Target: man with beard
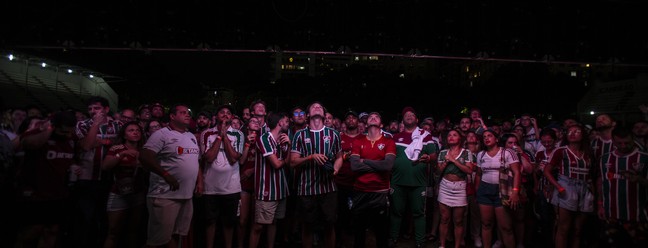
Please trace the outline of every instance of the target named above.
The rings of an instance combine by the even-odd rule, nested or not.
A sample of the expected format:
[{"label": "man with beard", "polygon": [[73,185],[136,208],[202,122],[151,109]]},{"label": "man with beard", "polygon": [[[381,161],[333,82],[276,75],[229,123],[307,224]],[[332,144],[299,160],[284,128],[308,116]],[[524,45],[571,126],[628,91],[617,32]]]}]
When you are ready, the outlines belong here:
[{"label": "man with beard", "polygon": [[594,161],[598,161],[601,156],[614,150],[613,146],[612,137],[612,131],[616,125],[616,121],[608,114],[601,114],[596,117],[595,122],[596,129],[600,134],[597,139],[591,141],[594,154]]},{"label": "man with beard", "polygon": [[353,195],[353,185],[356,179],[355,174],[351,169],[349,160],[354,140],[362,139],[366,136],[358,131],[358,125],[359,119],[357,113],[353,111],[350,111],[346,113],[344,122],[347,128],[340,136],[343,155],[340,159],[344,161],[335,164],[341,164],[340,168],[335,170],[335,181],[338,187],[338,213],[339,219],[336,225],[336,239],[338,244],[349,243],[352,223],[351,221],[352,217],[349,204]]},{"label": "man with beard", "polygon": [[648,217],[646,213],[648,201],[648,165],[648,154],[640,151],[636,146],[630,130],[622,127],[616,127],[612,132],[612,140],[616,149],[612,152],[603,155],[597,167],[601,176],[597,178],[598,206],[598,217],[606,223],[606,234],[603,238],[614,247],[646,247],[648,235]]},{"label": "man with beard", "polygon": [[200,134],[211,127],[211,115],[209,112],[205,111],[201,111],[197,116],[196,121],[196,129],[194,130],[194,134],[199,141],[200,139]]},{"label": "man with beard", "polygon": [[[283,236],[279,237],[282,238],[281,242],[289,242],[295,235],[299,219],[296,212],[297,203],[299,200],[297,193],[297,181],[296,176],[298,169],[287,166],[284,169],[288,183],[289,191],[289,195],[287,198],[287,206],[285,218],[280,221],[279,226],[279,233]],[[289,115],[290,121],[290,126],[287,132],[288,137],[292,140],[297,132],[307,127],[306,116],[304,109],[300,106],[294,107]]]},{"label": "man with beard", "polygon": [[324,231],[324,247],[335,247],[335,233],[334,226],[337,216],[337,188],[333,178],[333,161],[342,156],[339,132],[324,126],[325,108],[318,102],[314,102],[308,107],[309,123],[308,127],[297,132],[293,140],[291,155],[291,167],[296,168],[297,192],[301,206],[302,226],[302,241],[303,247],[313,247],[313,229],[315,223],[322,223]]},{"label": "man with beard", "polygon": [[302,107],[298,106],[297,106],[292,109],[291,114],[292,112],[291,119],[291,126],[288,132],[289,137],[292,139],[297,132],[298,131],[302,129],[307,127],[306,116],[306,114]]},{"label": "man with beard", "polygon": [[432,135],[428,132],[417,127],[418,120],[415,110],[411,107],[406,107],[402,110],[403,122],[406,130],[395,135],[394,140],[396,143],[396,159],[394,164],[391,182],[393,190],[392,199],[391,231],[390,236],[392,244],[397,241],[401,227],[402,219],[405,212],[405,207],[409,205],[414,226],[416,246],[424,246],[426,224],[425,219],[425,212],[426,188],[428,180],[428,168],[430,161],[436,161],[436,157],[439,150],[439,145],[432,139]]},{"label": "man with beard", "polygon": [[239,159],[242,153],[244,141],[243,133],[231,127],[231,121],[233,109],[230,105],[223,105],[218,107],[216,111],[217,123],[215,127],[207,129],[201,133],[199,141],[200,149],[202,155],[201,172],[198,177],[197,188],[197,194],[203,194],[206,225],[206,247],[213,247],[216,227],[219,220],[222,225],[225,247],[232,248],[234,226],[238,222],[237,213],[241,190],[239,168]]},{"label": "man with beard", "polygon": [[163,119],[165,112],[164,107],[161,103],[157,102],[155,103],[154,103],[150,106],[151,112],[151,118],[155,120],[161,121]]}]

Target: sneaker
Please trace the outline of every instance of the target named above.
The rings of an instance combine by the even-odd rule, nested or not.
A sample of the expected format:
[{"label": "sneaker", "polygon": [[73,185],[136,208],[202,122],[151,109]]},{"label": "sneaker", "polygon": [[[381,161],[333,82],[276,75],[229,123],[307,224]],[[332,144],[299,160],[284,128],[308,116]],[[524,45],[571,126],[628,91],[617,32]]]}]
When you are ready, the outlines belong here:
[{"label": "sneaker", "polygon": [[481,237],[475,237],[473,241],[474,241],[474,246],[477,247],[482,247],[483,245]]}]

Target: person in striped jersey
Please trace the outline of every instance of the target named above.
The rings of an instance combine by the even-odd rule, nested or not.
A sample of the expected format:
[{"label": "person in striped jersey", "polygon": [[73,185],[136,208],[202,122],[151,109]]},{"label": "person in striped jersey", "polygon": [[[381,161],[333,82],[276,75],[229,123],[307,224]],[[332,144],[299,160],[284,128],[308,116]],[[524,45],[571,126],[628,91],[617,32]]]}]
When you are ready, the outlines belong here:
[{"label": "person in striped jersey", "polygon": [[321,103],[315,102],[307,107],[309,119],[309,124],[307,128],[298,131],[293,138],[291,156],[291,167],[296,168],[297,192],[299,198],[302,221],[302,241],[303,247],[311,247],[313,243],[313,227],[317,224],[321,224],[325,232],[324,237],[325,247],[335,247],[335,232],[334,227],[337,217],[337,188],[333,176],[333,167],[338,168],[342,165],[332,166],[333,161],[343,161],[336,159],[342,156],[340,135],[337,131],[324,126],[325,109]]},{"label": "person in striped jersey", "polygon": [[614,150],[612,140],[612,131],[616,125],[616,121],[608,114],[601,114],[596,117],[595,124],[595,129],[599,132],[599,136],[594,140],[591,141],[591,145],[594,152],[594,159],[597,160],[604,154],[608,153]]},{"label": "person in striped jersey", "polygon": [[267,247],[271,248],[274,247],[276,231],[276,220],[283,219],[286,213],[286,199],[289,194],[287,180],[284,167],[290,163],[290,156],[288,156],[290,144],[290,139],[286,133],[289,127],[289,120],[287,115],[283,113],[269,113],[267,120],[267,124],[271,131],[261,135],[257,141],[257,156],[262,163],[255,165],[255,219],[250,236],[249,247],[257,247],[261,233],[265,226],[267,233]]},{"label": "person in striped jersey", "polygon": [[[577,124],[569,127],[567,134],[563,141],[563,147],[557,148],[554,152],[550,161],[544,168],[544,175],[549,182],[555,187],[551,203],[558,208],[557,230],[555,236],[555,246],[558,248],[567,247],[569,243],[569,238],[573,242],[572,247],[579,247],[581,240],[581,234],[589,213],[593,213],[594,209],[593,203],[594,197],[592,191],[593,187],[591,178],[590,169],[592,162],[592,151],[588,145],[590,143],[584,127]],[[552,172],[554,168],[558,168],[558,178],[555,178]],[[574,233],[569,235],[570,231]]]},{"label": "person in striped jersey", "polygon": [[608,229],[613,228],[624,233],[616,238],[608,237],[619,247],[646,247],[648,235],[648,165],[648,153],[642,152],[636,146],[632,134],[627,128],[617,127],[612,131],[612,139],[616,150],[603,155],[599,161],[598,168],[601,176],[597,178],[598,206],[598,217],[608,223]]}]

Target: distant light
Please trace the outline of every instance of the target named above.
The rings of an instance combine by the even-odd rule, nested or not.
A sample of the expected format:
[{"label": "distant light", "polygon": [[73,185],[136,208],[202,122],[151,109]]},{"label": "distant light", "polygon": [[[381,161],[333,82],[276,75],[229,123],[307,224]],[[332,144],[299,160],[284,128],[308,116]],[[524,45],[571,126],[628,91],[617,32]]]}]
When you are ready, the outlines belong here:
[{"label": "distant light", "polygon": [[590,115],[594,115],[596,113],[594,111],[590,111]]},{"label": "distant light", "polygon": [[359,61],[359,56],[355,56],[354,59],[355,61]]},{"label": "distant light", "polygon": [[291,63],[295,60],[291,57],[289,59],[290,64]]},{"label": "distant light", "polygon": [[577,77],[577,72],[575,71],[571,71],[570,73],[571,77]]},{"label": "distant light", "polygon": [[299,71],[300,70],[304,70],[306,68],[303,66],[298,66]]},{"label": "distant light", "polygon": [[94,76],[95,75],[91,74],[90,73],[89,78],[94,78]]},{"label": "distant light", "polygon": [[405,73],[404,75],[403,73],[398,76],[401,78],[405,78]]},{"label": "distant light", "polygon": [[44,61],[41,65],[43,68],[47,66],[47,65]]},{"label": "distant light", "polygon": [[14,58],[13,54],[9,54],[9,56],[8,57],[11,62]]},{"label": "distant light", "polygon": [[586,67],[590,67],[590,64],[589,63],[584,66]]},{"label": "distant light", "polygon": [[188,110],[190,113],[192,111],[189,107]]},{"label": "distant light", "polygon": [[270,84],[274,84],[272,85],[276,84],[276,81],[270,81]]},{"label": "distant light", "polygon": [[66,71],[70,74],[74,71],[71,69],[69,69]]},{"label": "distant light", "polygon": [[470,67],[468,66],[466,66],[466,72],[469,72],[470,71]]}]

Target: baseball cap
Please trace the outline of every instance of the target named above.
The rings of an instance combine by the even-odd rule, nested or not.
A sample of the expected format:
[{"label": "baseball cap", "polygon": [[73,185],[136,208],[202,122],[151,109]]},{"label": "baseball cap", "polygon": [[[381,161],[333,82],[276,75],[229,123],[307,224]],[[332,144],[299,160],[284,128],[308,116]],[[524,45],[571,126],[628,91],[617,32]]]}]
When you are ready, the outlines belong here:
[{"label": "baseball cap", "polygon": [[201,111],[195,116],[205,116],[209,118],[211,117],[211,113],[208,111],[203,111],[205,110]]},{"label": "baseball cap", "polygon": [[218,106],[215,112],[215,114],[216,114],[222,110],[222,109],[226,108],[233,114],[234,114],[234,110],[232,106],[230,105],[225,104],[223,105]]},{"label": "baseball cap", "polygon": [[374,114],[380,117],[381,118],[382,118],[380,113],[376,111],[373,111],[368,114],[367,115],[367,116],[373,114]]},{"label": "baseball cap", "polygon": [[413,107],[407,106],[408,107],[404,107],[401,114],[404,116],[407,112],[412,112],[415,116],[416,114],[416,112]]},{"label": "baseball cap", "polygon": [[356,117],[359,117],[358,113],[354,111],[349,111],[345,114],[345,118],[349,116],[350,115],[352,115]]},{"label": "baseball cap", "polygon": [[366,112],[361,112],[358,117],[361,118],[366,117],[364,116],[368,116],[368,113]]}]

